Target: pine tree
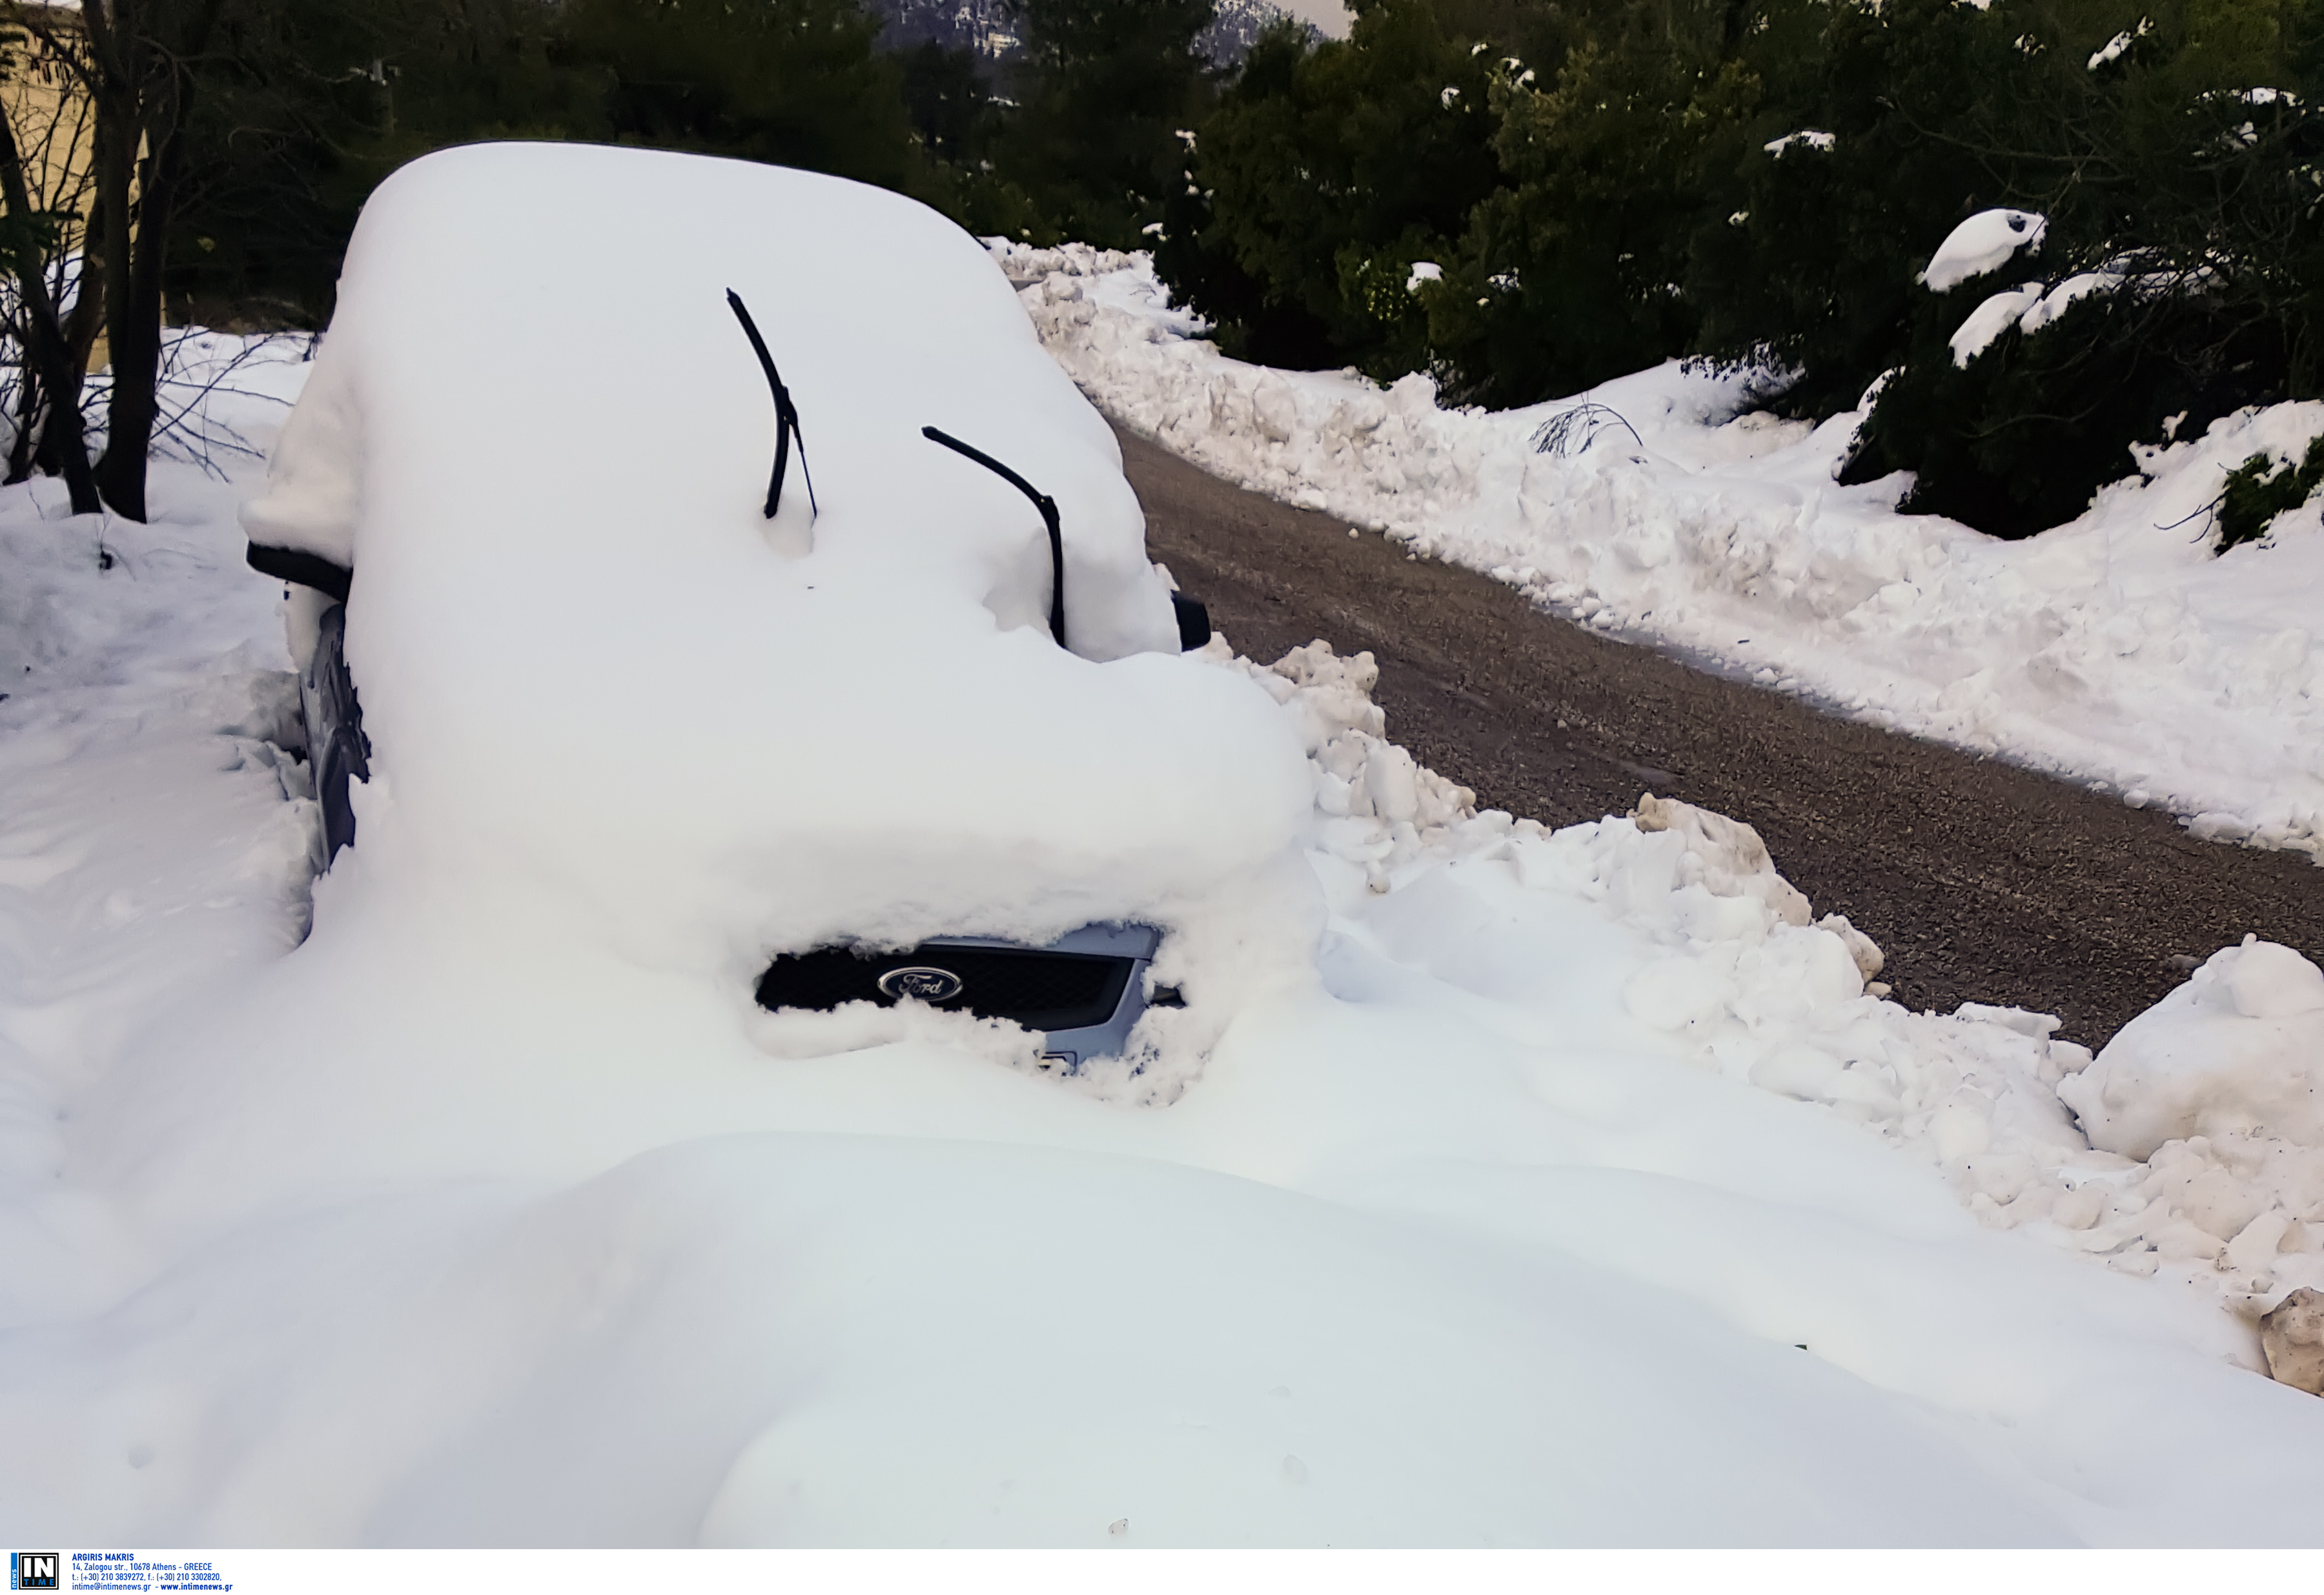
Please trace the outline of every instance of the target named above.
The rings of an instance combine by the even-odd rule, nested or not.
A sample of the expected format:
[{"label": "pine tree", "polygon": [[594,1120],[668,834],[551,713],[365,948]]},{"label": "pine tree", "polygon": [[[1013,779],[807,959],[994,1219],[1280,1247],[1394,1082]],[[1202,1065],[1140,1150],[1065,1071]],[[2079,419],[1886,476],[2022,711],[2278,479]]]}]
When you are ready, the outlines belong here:
[{"label": "pine tree", "polygon": [[1416,259],[1445,260],[1472,207],[1494,189],[1497,175],[1489,100],[1492,52],[1443,24],[1437,0],[1362,0],[1349,40],[1315,43],[1296,26],[1264,35],[1199,134],[1189,171],[1182,159],[1157,265],[1175,290],[1222,327],[1229,344],[1254,359],[1310,367],[1355,363],[1389,378],[1427,363],[1425,309],[1406,288]]},{"label": "pine tree", "polygon": [[1004,171],[1032,192],[1057,227],[1089,243],[1134,248],[1145,240],[1145,228],[1160,223],[1166,197],[1182,178],[1184,148],[1176,134],[1192,127],[1204,113],[1209,94],[1209,66],[1196,51],[1195,41],[1213,19],[1215,0],[1007,0],[1023,53],[1014,86],[1019,106],[999,154]]},{"label": "pine tree", "polygon": [[914,178],[913,142],[893,58],[874,51],[880,23],[854,0],[567,0],[562,43],[564,60],[601,73],[606,86],[605,115],[613,136],[627,142],[806,168],[900,189]]}]

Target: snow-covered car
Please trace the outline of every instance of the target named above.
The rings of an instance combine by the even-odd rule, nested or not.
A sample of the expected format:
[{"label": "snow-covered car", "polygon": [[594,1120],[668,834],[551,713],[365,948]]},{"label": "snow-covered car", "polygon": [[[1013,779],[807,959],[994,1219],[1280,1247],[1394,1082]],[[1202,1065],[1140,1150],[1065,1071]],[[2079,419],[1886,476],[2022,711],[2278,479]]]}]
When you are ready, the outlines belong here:
[{"label": "snow-covered car", "polygon": [[[318,888],[318,935],[353,873],[376,890],[515,858],[561,875],[600,912],[756,948],[755,999],[769,1010],[916,1000],[1040,1031],[1053,1065],[1120,1053],[1145,1008],[1181,1000],[1151,973],[1172,905],[1214,869],[1187,862],[1234,836],[1253,798],[1278,844],[1298,778],[1279,728],[1261,739],[1283,767],[1203,733],[1250,715],[1252,694],[1174,657],[1209,640],[1208,617],[1144,557],[1142,520],[1109,429],[1042,353],[1002,273],[976,242],[913,201],[831,178],[706,158],[510,143],[446,152],[399,172],[365,207],[315,372],[272,458],[268,493],[244,510],[252,566],[283,580],[329,875]],[[674,735],[690,778],[673,791],[619,755]],[[845,801],[801,786],[853,766]],[[912,751],[949,756],[954,778],[932,784]]]}]

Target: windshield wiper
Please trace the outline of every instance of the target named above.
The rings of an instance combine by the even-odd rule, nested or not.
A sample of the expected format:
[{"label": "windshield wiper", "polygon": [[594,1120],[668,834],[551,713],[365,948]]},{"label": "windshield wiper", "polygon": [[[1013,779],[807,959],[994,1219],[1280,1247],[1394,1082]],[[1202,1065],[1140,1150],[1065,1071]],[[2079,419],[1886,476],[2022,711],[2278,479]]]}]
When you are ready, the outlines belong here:
[{"label": "windshield wiper", "polygon": [[802,470],[810,497],[811,521],[819,516],[798,414],[789,392],[781,380],[767,346],[740,295],[731,289],[726,290],[726,300],[743,329],[765,374],[772,392],[777,415],[778,444],[770,484],[764,509],[764,516],[771,520],[777,513],[787,472],[791,441],[797,439]]},{"label": "windshield wiper", "polygon": [[1056,502],[1008,466],[970,445],[930,425],[922,429],[923,436],[987,468],[1011,484],[1033,502],[1044,521],[1051,548],[1053,572],[1053,588],[1049,623],[1054,641],[1062,648],[1065,646],[1064,589],[1065,572],[1059,516]]}]

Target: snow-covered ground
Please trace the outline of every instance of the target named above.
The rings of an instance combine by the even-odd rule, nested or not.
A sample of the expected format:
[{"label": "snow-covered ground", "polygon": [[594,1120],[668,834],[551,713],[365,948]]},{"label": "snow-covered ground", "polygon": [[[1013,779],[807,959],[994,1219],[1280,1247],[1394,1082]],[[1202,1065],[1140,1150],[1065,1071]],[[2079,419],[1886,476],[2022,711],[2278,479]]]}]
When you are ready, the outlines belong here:
[{"label": "snow-covered ground", "polygon": [[[53,483],[0,493],[0,766],[9,795],[0,858],[0,1427],[44,1439],[0,1456],[0,1530],[84,1544],[2306,1544],[2324,1542],[2312,1475],[2324,1403],[2262,1376],[2255,1314],[2324,1271],[2324,1139],[2265,1092],[2324,1055],[2324,975],[2280,948],[2233,948],[2095,1061],[2013,1010],[1916,1016],[1867,992],[1877,950],[1783,883],[1748,829],[1674,803],[1554,833],[1471,805],[1388,739],[1363,658],[1073,657],[983,583],[1018,568],[953,476],[960,521],[921,530],[912,615],[950,650],[949,725],[872,756],[871,732],[909,707],[887,567],[849,560],[848,468],[805,355],[791,368],[825,498],[811,551],[755,534],[750,470],[732,527],[688,411],[628,456],[673,507],[632,556],[601,493],[556,502],[586,585],[494,552],[489,520],[461,521],[463,558],[433,575],[383,532],[473,481],[364,482],[358,628],[406,628],[433,651],[364,660],[385,715],[356,846],[318,882],[276,586],[244,568],[235,507],[263,484],[157,466],[153,526],[67,517]],[[935,1013],[767,1017],[750,1003],[753,961],[856,890],[898,934],[923,934],[981,897],[1020,913],[1001,856],[1062,878],[1078,849],[1104,892],[1145,893],[1189,1007],[1157,1012],[1135,1062],[1056,1079],[1024,1033]],[[488,301],[466,322],[257,368],[270,397],[210,396],[219,419],[265,443],[302,376],[334,361],[383,462],[429,427],[521,463],[586,470],[603,404],[511,359]],[[1104,790],[995,679],[1047,704],[1060,680],[1169,749],[1176,707],[1204,705],[1234,811],[1206,841],[1203,789],[1120,782],[1114,809],[1027,853],[1007,794]],[[591,683],[627,778],[546,813],[537,841],[452,825],[459,770],[589,733],[586,716],[532,700],[584,649],[620,662]],[[715,595],[606,579],[622,558],[699,558],[731,535],[798,589],[762,591],[813,672],[698,669]],[[908,790],[958,860],[918,862],[918,903],[831,841],[862,807],[891,827]],[[838,704],[867,756],[762,761],[698,733],[722,715],[807,750]],[[660,165],[579,172],[595,199],[727,217]],[[418,597],[470,586],[539,601],[497,612],[513,639],[419,628]],[[359,236],[343,335],[426,270]],[[460,429],[462,406],[515,393],[542,407],[525,438]],[[751,790],[795,876],[735,847],[727,818]],[[758,915],[757,942],[662,923],[686,903]],[[585,880],[553,875],[576,835],[626,853]],[[696,332],[684,314],[634,333],[641,360]],[[482,657],[540,675],[479,685],[452,667]],[[1023,406],[1060,403],[1029,366],[1009,380]],[[2126,1148],[2094,1151],[2059,1096]],[[645,228],[658,271],[696,254]],[[505,217],[554,251],[556,218]],[[619,389],[624,346],[587,348]],[[706,258],[672,295],[723,281]]]},{"label": "snow-covered ground", "polygon": [[1147,258],[1074,248],[1044,251],[995,243],[1050,351],[1109,414],[1219,475],[1493,575],[1553,609],[1614,634],[1668,648],[1880,724],[2061,774],[2184,816],[2197,834],[2324,853],[2324,510],[2314,502],[2281,519],[2269,539],[2214,557],[2209,506],[2228,472],[2258,451],[2295,461],[2324,425],[2324,403],[2294,403],[2227,417],[2199,437],[2141,452],[2080,520],[2025,542],[2000,542],[1941,519],[1895,514],[1904,479],[1842,488],[1832,480],[1861,412],[1811,428],[1753,411],[1751,376],[1692,373],[1675,363],[1518,412],[1443,410],[1424,375],[1382,389],[1356,374],[1276,372],[1224,359],[1154,280]]}]

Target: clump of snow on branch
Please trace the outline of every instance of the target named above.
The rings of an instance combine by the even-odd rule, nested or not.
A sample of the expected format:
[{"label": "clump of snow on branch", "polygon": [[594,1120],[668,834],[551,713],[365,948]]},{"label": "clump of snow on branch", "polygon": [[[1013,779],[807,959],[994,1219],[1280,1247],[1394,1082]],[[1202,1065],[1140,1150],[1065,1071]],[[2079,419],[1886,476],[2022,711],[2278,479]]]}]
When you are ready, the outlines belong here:
[{"label": "clump of snow on branch", "polygon": [[1765,152],[1779,159],[1794,147],[1822,152],[1836,148],[1836,135],[1821,130],[1803,130],[1784,135],[1765,144]]},{"label": "clump of snow on branch", "polygon": [[1978,212],[1959,224],[1940,245],[1919,278],[1932,292],[1942,292],[1997,268],[2021,252],[2037,253],[2046,233],[2046,218],[2036,213],[2003,208]]},{"label": "clump of snow on branch", "polygon": [[2135,28],[2120,32],[2092,53],[2087,63],[2087,69],[2095,72],[2118,60],[2127,53],[2135,42],[2151,32],[2153,25],[2150,18],[2142,17]]}]

